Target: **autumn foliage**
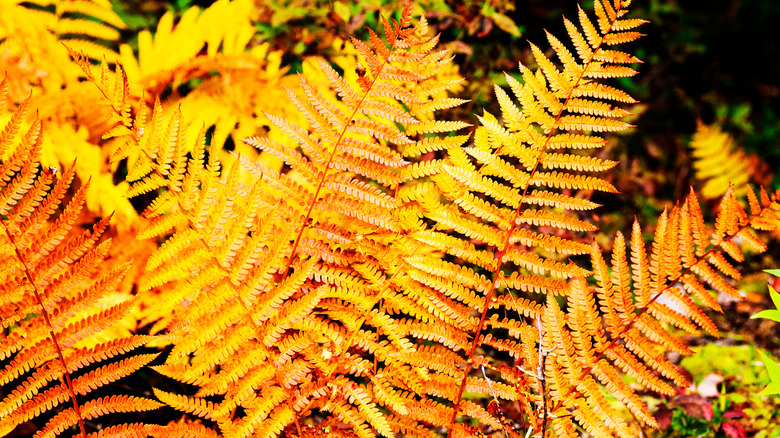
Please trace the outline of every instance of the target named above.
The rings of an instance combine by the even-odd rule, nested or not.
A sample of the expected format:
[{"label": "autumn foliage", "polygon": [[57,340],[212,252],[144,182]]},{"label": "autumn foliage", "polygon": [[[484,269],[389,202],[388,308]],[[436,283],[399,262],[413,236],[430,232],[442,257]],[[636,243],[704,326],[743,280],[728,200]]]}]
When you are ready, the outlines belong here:
[{"label": "autumn foliage", "polygon": [[[166,13],[155,31],[137,34],[137,52],[126,43],[110,49],[126,26],[106,2],[59,1],[52,12],[29,1],[0,6],[17,28],[5,27],[0,54],[8,66],[0,88],[0,216],[0,314],[4,331],[0,343],[0,435],[33,423],[37,436],[271,437],[276,436],[578,436],[632,437],[659,424],[639,391],[671,395],[688,380],[664,353],[691,353],[675,332],[719,334],[706,309],[722,310],[711,290],[737,299],[743,253],[767,250],[757,232],[774,230],[780,217],[776,195],[741,185],[742,201],[727,184],[711,224],[694,191],[662,214],[649,235],[639,220],[604,246],[594,240],[600,213],[592,192],[618,193],[608,174],[617,163],[599,153],[609,134],[633,128],[624,120],[635,100],[612,79],[634,76],[639,60],[628,52],[644,19],[632,17],[627,0],[594,0],[594,9],[564,19],[566,33],[530,45],[534,63],[505,76],[508,87],[493,87],[500,114],[481,111],[470,120],[448,120],[449,110],[467,104],[452,56],[408,3],[361,39],[345,41],[339,59],[307,59],[300,75],[285,74],[280,54],[254,41],[253,2],[219,0],[204,11],[192,7],[176,22]],[[133,378],[148,385],[141,396],[123,391],[117,381]],[[177,411],[161,422],[147,410]],[[699,136],[695,154],[712,155]]]}]

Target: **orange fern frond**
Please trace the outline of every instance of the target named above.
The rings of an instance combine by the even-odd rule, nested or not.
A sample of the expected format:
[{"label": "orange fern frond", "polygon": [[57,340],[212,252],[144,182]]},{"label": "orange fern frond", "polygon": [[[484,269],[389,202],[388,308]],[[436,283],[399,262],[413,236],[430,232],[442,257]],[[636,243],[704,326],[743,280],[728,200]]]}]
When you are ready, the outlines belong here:
[{"label": "orange fern frond", "polygon": [[[17,135],[27,107],[25,101],[3,129],[0,168],[4,176],[0,184],[0,209],[3,213],[0,253],[4,268],[0,272],[0,315],[7,334],[0,342],[0,357],[9,359],[0,371],[0,381],[11,388],[0,402],[0,431],[7,434],[20,424],[68,402],[73,407],[60,409],[36,436],[56,436],[77,424],[82,436],[87,437],[85,421],[114,412],[135,412],[154,409],[162,405],[146,398],[126,397],[87,398],[90,392],[130,374],[155,358],[157,354],[129,356],[123,359],[115,359],[146,343],[149,337],[135,336],[84,347],[80,341],[108,328],[129,310],[133,300],[117,303],[100,312],[99,301],[115,289],[128,270],[127,264],[102,273],[101,266],[108,253],[109,241],[97,243],[109,224],[107,217],[82,233],[76,230],[76,220],[85,203],[87,184],[80,188],[66,204],[65,197],[74,177],[74,168],[70,167],[57,179],[56,169],[40,167],[42,125],[36,116],[24,136]],[[7,83],[3,80],[0,107],[4,106]],[[61,212],[53,217],[64,202]]]},{"label": "orange fern frond", "polygon": [[[203,392],[186,400],[158,393],[162,401],[189,412],[208,394],[220,394],[221,406],[215,409],[221,431],[226,434],[277,433],[288,427],[300,428],[299,412],[324,411],[368,435],[371,428],[390,436],[397,431],[385,412],[373,407],[374,382],[361,390],[355,379],[372,374],[363,359],[356,361],[355,348],[375,356],[381,362],[392,363],[391,357],[415,350],[406,337],[427,337],[436,326],[387,315],[409,315],[403,296],[393,296],[394,282],[408,282],[405,274],[389,281],[401,267],[414,265],[401,256],[414,254],[413,241],[393,248],[390,244],[400,229],[395,211],[401,206],[393,190],[416,172],[429,172],[405,160],[400,151],[417,143],[447,147],[460,143],[437,136],[468,124],[417,118],[464,102],[439,96],[458,83],[435,80],[438,71],[452,62],[446,51],[433,51],[438,39],[427,37],[424,21],[415,28],[407,18],[384,27],[389,47],[373,34],[374,49],[359,41],[352,41],[369,70],[352,85],[325,61],[318,61],[321,73],[342,100],[330,100],[303,76],[299,76],[299,92],[288,91],[288,96],[310,126],[308,130],[279,117],[266,115],[273,126],[291,137],[292,143],[261,137],[246,139],[247,144],[283,161],[291,170],[276,170],[242,154],[224,169],[212,145],[206,148],[203,132],[190,148],[182,132],[188,122],[178,108],[166,116],[159,100],[149,112],[142,104],[130,120],[124,89],[128,82],[121,73],[103,75],[118,79],[104,83],[91,76],[113,112],[118,126],[108,133],[120,147],[114,158],[128,158],[131,197],[150,192],[157,195],[143,213],[152,222],[139,236],[166,240],[147,265],[157,269],[143,289],[166,288],[164,303],[177,315],[167,328],[175,346],[161,371],[201,386]],[[475,323],[464,306],[439,293],[415,304],[420,318],[430,314],[470,328]],[[399,388],[410,386],[423,370],[396,375],[392,381],[375,379],[388,401]],[[328,394],[312,389],[317,375],[333,376]],[[281,371],[270,373],[260,363],[277,363]],[[395,414],[403,404],[387,401]],[[243,382],[225,392],[225,382]],[[419,429],[420,424],[405,422],[403,428]],[[264,392],[280,390],[276,396],[264,398]],[[464,289],[457,297],[474,296]],[[327,399],[332,392],[341,394],[334,400]],[[238,345],[252,345],[250,351]]]},{"label": "orange fern frond", "polygon": [[[548,319],[543,321],[550,337],[542,347],[547,350],[554,350],[559,359],[547,362],[562,362],[561,371],[548,365],[548,378],[555,403],[550,409],[554,411],[562,407],[583,406],[583,397],[595,414],[606,407],[593,394],[599,390],[586,384],[589,379],[597,379],[607,391],[613,394],[643,423],[655,427],[655,420],[641,403],[632,389],[616,378],[618,370],[631,376],[649,388],[662,393],[673,393],[673,387],[657,376],[672,380],[675,385],[686,385],[685,377],[665,357],[654,352],[668,350],[690,352],[680,341],[669,334],[658,322],[666,322],[695,334],[703,329],[717,336],[717,328],[701,307],[709,307],[720,312],[720,307],[710,288],[721,294],[736,294],[724,277],[738,274],[726,257],[739,261],[743,258],[741,249],[731,240],[750,229],[752,221],[729,190],[722,200],[715,227],[709,231],[704,225],[696,196],[691,192],[681,207],[664,213],[659,220],[649,255],[642,239],[640,226],[635,222],[631,240],[631,265],[627,259],[624,237],[620,234],[616,237],[611,272],[595,243],[592,252],[594,276],[598,283],[595,288],[588,287],[584,280],[576,280],[566,312],[568,329],[561,322],[564,315],[555,302],[548,302]],[[594,424],[583,415],[579,420],[584,427],[607,434],[630,436],[620,424]],[[752,213],[759,217],[773,215],[780,207],[776,199],[767,197],[761,204],[756,204]],[[560,356],[564,349],[571,358],[561,361]],[[601,418],[611,415],[604,411]]]},{"label": "orange fern frond", "polygon": [[[484,294],[484,304],[470,307],[481,310],[480,320],[473,330],[456,323],[446,331],[463,330],[471,345],[464,353],[469,361],[458,392],[452,400],[455,406],[448,428],[453,432],[457,416],[463,409],[461,401],[476,350],[486,340],[501,351],[510,348],[484,334],[488,327],[506,329],[517,338],[533,317],[545,321],[557,313],[546,313],[528,305],[513,307],[513,291],[571,295],[573,289],[563,280],[589,275],[589,271],[564,261],[567,255],[589,253],[588,246],[569,236],[550,235],[549,228],[582,232],[594,231],[595,227],[572,214],[559,211],[591,210],[599,205],[572,193],[594,191],[617,192],[608,181],[582,173],[609,170],[616,162],[561,152],[562,149],[592,149],[602,147],[606,142],[598,133],[626,130],[632,126],[618,119],[630,114],[614,104],[634,101],[623,92],[599,83],[597,79],[629,76],[637,73],[627,65],[639,61],[632,56],[607,47],[642,36],[632,30],[645,21],[623,19],[628,10],[626,2],[595,1],[597,24],[580,8],[577,25],[565,19],[574,52],[558,39],[548,34],[548,39],[562,66],[556,66],[536,45],[530,45],[538,68],[534,71],[520,64],[522,82],[507,74],[506,79],[517,105],[509,93],[496,86],[496,96],[502,111],[503,125],[489,112],[478,118],[483,125],[476,130],[473,147],[447,146],[448,160],[438,166],[439,172],[432,177],[434,194],[409,197],[408,209],[434,223],[434,229],[451,233],[450,239],[465,239],[473,249],[469,253],[455,254],[475,265],[460,266],[439,260],[430,249],[408,260],[411,266],[425,273],[424,277],[462,284]],[[537,337],[512,349],[524,358],[526,349],[536,349],[541,340]],[[492,309],[503,309],[519,319],[489,319]],[[588,403],[594,413],[606,409],[604,400],[590,399]],[[478,263],[474,249],[493,254],[493,263],[489,256]],[[613,385],[615,374],[605,368],[598,377],[609,378]],[[535,431],[543,427],[539,418],[528,420]],[[531,398],[538,406],[542,401],[542,394],[534,393]],[[487,305],[500,296],[502,305]],[[431,245],[431,239],[420,239],[419,244]],[[488,268],[492,278],[478,274]],[[638,409],[635,399],[627,396],[632,406]],[[502,273],[505,268],[512,272],[511,277]],[[625,434],[626,427],[615,424]],[[624,392],[624,386],[612,388]],[[528,205],[539,206],[537,211]]]}]

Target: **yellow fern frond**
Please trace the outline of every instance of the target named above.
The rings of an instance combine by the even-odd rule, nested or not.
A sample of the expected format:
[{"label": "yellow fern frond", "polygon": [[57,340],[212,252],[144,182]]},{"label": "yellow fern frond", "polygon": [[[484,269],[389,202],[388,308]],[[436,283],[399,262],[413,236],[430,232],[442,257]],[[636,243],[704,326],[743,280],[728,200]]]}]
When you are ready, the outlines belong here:
[{"label": "yellow fern frond", "polygon": [[[575,196],[572,192],[602,191],[616,193],[615,187],[603,179],[583,173],[607,170],[615,166],[616,162],[563,151],[601,148],[607,141],[596,134],[630,129],[631,125],[619,119],[630,113],[614,103],[635,102],[627,94],[594,79],[630,76],[636,73],[628,64],[639,62],[636,58],[607,46],[630,41],[642,36],[633,30],[645,21],[620,19],[627,11],[627,4],[595,1],[596,22],[580,8],[577,24],[564,20],[574,51],[560,40],[548,34],[553,51],[561,61],[561,68],[547,57],[542,49],[532,44],[531,51],[537,66],[536,70],[520,65],[521,80],[505,75],[511,94],[497,87],[495,91],[504,122],[487,112],[478,119],[483,126],[476,130],[473,147],[447,147],[448,160],[440,166],[441,173],[433,175],[435,195],[404,193],[414,206],[421,208],[426,221],[433,221],[435,230],[452,230],[453,238],[465,238],[469,244],[493,254],[494,264],[476,263],[475,254],[459,256],[471,264],[456,268],[431,256],[407,259],[412,266],[428,274],[459,282],[486,295],[484,306],[471,306],[483,313],[475,331],[466,331],[472,342],[465,354],[469,364],[455,399],[455,409],[449,428],[454,428],[458,412],[477,415],[480,422],[502,429],[501,424],[487,419],[474,409],[464,412],[462,397],[477,348],[481,345],[523,356],[544,341],[524,334],[530,321],[490,317],[503,309],[541,320],[546,328],[550,318],[565,319],[559,309],[545,312],[528,302],[512,299],[511,289],[527,292],[571,296],[572,288],[565,280],[590,275],[589,271],[562,260],[560,255],[589,253],[588,246],[569,235],[557,235],[549,229],[588,232],[597,228],[571,212],[598,207],[585,196]],[[644,420],[653,419],[630,390],[616,379],[617,371],[605,365],[579,390],[590,393],[600,382],[619,394],[631,409]],[[576,338],[588,356],[579,357],[571,350],[572,361],[564,370],[568,377],[581,371],[580,361],[597,363],[589,339]],[[613,433],[628,436],[627,426],[619,421],[608,424],[577,418],[586,429],[603,434]],[[597,418],[613,412],[603,396],[589,395],[581,401]],[[484,324],[510,331],[511,338],[503,342],[483,334]],[[560,332],[545,349],[557,344],[574,342],[561,322]],[[488,266],[493,278],[483,280],[475,274]],[[593,316],[586,323],[592,326],[599,320]],[[465,328],[455,320],[452,330]],[[600,338],[599,332],[589,332],[591,337]],[[501,273],[507,267],[512,274]]]},{"label": "yellow fern frond", "polygon": [[735,195],[740,196],[747,194],[746,185],[752,173],[747,158],[742,150],[734,147],[732,137],[716,127],[699,124],[690,144],[694,161],[695,178],[703,182],[700,195],[708,199],[718,198],[726,193],[730,186],[735,187]]}]

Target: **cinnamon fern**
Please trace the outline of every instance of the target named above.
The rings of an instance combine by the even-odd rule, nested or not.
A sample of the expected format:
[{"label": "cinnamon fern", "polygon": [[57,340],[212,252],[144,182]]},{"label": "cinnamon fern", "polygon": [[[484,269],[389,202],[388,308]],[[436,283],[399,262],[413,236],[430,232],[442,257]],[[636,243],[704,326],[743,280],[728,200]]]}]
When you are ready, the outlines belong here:
[{"label": "cinnamon fern", "polygon": [[[547,33],[549,49],[531,44],[532,64],[505,76],[508,88],[493,87],[500,113],[483,112],[475,121],[446,120],[441,114],[468,101],[453,94],[462,86],[450,53],[407,3],[396,19],[381,18],[366,41],[353,37],[343,50],[355,56],[340,64],[317,58],[304,62],[319,69],[280,79],[279,56],[252,47],[251,2],[221,0],[202,12],[186,12],[177,24],[166,14],[154,34],[141,33],[138,58],[123,44],[120,59],[95,64],[91,55],[72,45],[67,48],[87,87],[89,129],[112,161],[94,166],[126,170],[127,194],[143,212],[131,227],[156,250],[144,255],[145,272],[132,279],[149,332],[161,333],[155,343],[168,345],[163,359],[144,372],[157,373],[154,400],[133,396],[91,396],[91,392],[150,363],[157,355],[131,352],[150,340],[141,334],[100,343],[94,333],[109,328],[135,303],[101,298],[118,284],[130,267],[100,268],[108,253],[107,217],[82,232],[76,226],[89,183],[69,191],[75,167],[56,173],[40,166],[42,123],[24,119],[31,102],[22,99],[0,135],[3,292],[0,296],[3,393],[0,433],[43,414],[41,437],[77,430],[85,438],[95,416],[118,412],[140,412],[166,405],[181,418],[167,424],[124,423],[104,428],[93,436],[218,437],[422,436],[631,437],[658,423],[638,394],[638,386],[667,396],[688,382],[664,353],[691,351],[669,329],[718,335],[706,309],[721,310],[712,290],[736,298],[743,252],[767,249],[755,232],[774,229],[780,220],[777,196],[747,190],[747,212],[730,188],[722,199],[713,225],[707,225],[695,192],[660,216],[654,229],[635,223],[628,238],[618,232],[608,257],[593,237],[598,229],[594,192],[618,193],[605,175],[618,163],[602,157],[608,134],[630,130],[628,106],[637,102],[613,80],[633,76],[639,60],[621,47],[640,38],[643,19],[630,17],[628,0],[594,0],[593,9],[564,20],[565,38]],[[176,96],[177,85],[196,78],[206,84],[184,96]],[[222,149],[228,136],[248,135],[230,154]],[[273,96],[284,93],[290,110],[270,111],[281,104]],[[654,234],[646,243],[642,227]]]}]

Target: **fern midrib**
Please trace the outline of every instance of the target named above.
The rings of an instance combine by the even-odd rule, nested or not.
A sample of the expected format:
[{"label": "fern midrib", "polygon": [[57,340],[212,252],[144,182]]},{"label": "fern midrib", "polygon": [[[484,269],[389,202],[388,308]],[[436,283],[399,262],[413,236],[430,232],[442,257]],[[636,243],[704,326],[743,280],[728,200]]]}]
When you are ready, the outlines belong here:
[{"label": "fern midrib", "polygon": [[[279,282],[284,281],[288,276],[298,247],[308,223],[325,181],[330,171],[330,167],[332,163],[350,124],[349,122],[344,125],[338,138],[333,146],[333,150],[330,155],[320,178],[309,206],[293,245],[286,268]],[[388,56],[381,65],[375,76],[352,111],[349,117],[349,121],[353,120],[357,114],[363,103],[370,93],[374,85],[378,80],[385,66],[389,63],[390,56]],[[400,39],[396,38],[390,48],[391,55],[397,48],[397,44]]]},{"label": "fern midrib", "polygon": [[[335,372],[340,360],[343,356],[351,347],[353,341],[367,319],[366,317],[360,319],[344,345],[340,350],[339,355],[332,361],[333,365],[324,376],[327,381]],[[366,308],[370,310],[381,300],[382,292],[389,289],[391,285],[391,281],[398,273],[402,272],[404,268],[408,263],[406,259],[405,258],[399,267],[385,282],[387,286],[381,291],[374,295]],[[370,87],[356,107],[356,111],[365,99],[371,89]],[[414,254],[420,246],[419,242],[411,252],[410,255]],[[372,87],[380,75],[377,74],[371,85]],[[396,197],[399,187],[394,188],[394,197]],[[389,56],[382,65],[382,69],[389,61]],[[397,43],[398,39],[397,38],[390,50],[394,49]],[[311,401],[306,407],[311,406],[315,401]],[[419,87],[419,83],[415,83],[415,88]],[[353,112],[352,117],[357,113]],[[335,156],[332,153],[331,159]],[[415,66],[419,69],[419,64]],[[311,212],[311,208],[308,210]]]},{"label": "fern midrib", "polygon": [[[629,331],[642,316],[649,311],[650,306],[654,303],[667,291],[674,285],[681,281],[681,279],[692,271],[701,262],[706,262],[706,258],[715,251],[722,249],[721,243],[718,243],[701,255],[696,257],[694,262],[666,285],[663,289],[652,297],[645,306],[640,309],[623,327],[605,346],[602,352],[595,357],[593,363],[596,364],[622,339],[623,335]],[[751,227],[750,219],[736,231],[732,234],[728,234],[720,241],[726,241],[731,239]],[[551,410],[553,412],[561,407],[564,400],[576,390],[576,385],[572,385]],[[592,364],[584,367],[574,382],[580,381],[592,371],[594,367]],[[750,216],[754,217],[758,217],[771,206],[765,206],[756,214]]]},{"label": "fern midrib", "polygon": [[585,74],[593,63],[594,58],[604,41],[604,37],[611,32],[615,22],[619,17],[624,6],[621,2],[620,8],[615,10],[615,19],[610,23],[610,27],[602,36],[597,47],[594,47],[590,56],[575,83],[571,88],[550,130],[529,174],[528,182],[525,187],[518,207],[515,211],[511,222],[501,247],[495,254],[494,258],[497,262],[497,266],[493,272],[491,285],[486,295],[485,301],[479,323],[472,342],[471,348],[466,358],[466,366],[455,403],[447,438],[452,438],[452,433],[469,374],[472,369],[472,359],[479,344],[479,340],[489,309],[489,304],[495,292],[503,264],[502,260],[508,248],[510,239],[516,226],[532,181],[541,163],[543,154],[549,146],[551,139],[559,124],[560,119],[566,110],[574,92],[580,84]]},{"label": "fern midrib", "polygon": [[13,246],[17,258],[24,268],[28,281],[33,288],[33,292],[37,301],[41,307],[41,312],[49,329],[49,335],[52,341],[58,356],[59,361],[62,363],[67,389],[71,399],[77,419],[82,438],[87,438],[85,427],[81,412],[73,386],[72,379],[60,344],[54,331],[50,316],[42,300],[40,292],[34,280],[34,277],[23,257],[3,219],[1,222],[6,235]]}]

